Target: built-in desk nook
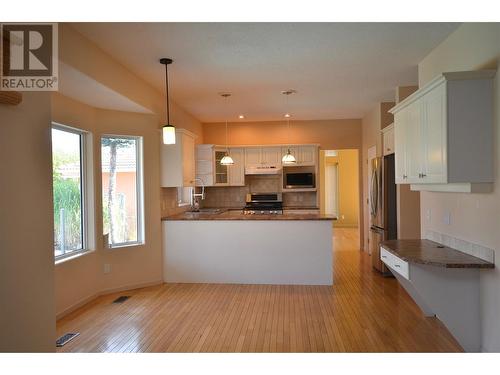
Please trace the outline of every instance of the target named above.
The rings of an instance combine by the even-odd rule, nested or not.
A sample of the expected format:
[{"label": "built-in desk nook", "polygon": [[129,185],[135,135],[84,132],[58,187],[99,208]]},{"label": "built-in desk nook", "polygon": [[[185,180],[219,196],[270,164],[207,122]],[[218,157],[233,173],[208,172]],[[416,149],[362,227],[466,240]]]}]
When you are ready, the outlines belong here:
[{"label": "built-in desk nook", "polygon": [[380,254],[381,259],[390,269],[396,278],[418,305],[426,316],[437,316],[445,325],[466,351],[471,352],[480,351],[481,346],[479,271],[495,268],[494,263],[481,259],[430,240],[414,239],[416,240],[389,240],[381,243]]}]

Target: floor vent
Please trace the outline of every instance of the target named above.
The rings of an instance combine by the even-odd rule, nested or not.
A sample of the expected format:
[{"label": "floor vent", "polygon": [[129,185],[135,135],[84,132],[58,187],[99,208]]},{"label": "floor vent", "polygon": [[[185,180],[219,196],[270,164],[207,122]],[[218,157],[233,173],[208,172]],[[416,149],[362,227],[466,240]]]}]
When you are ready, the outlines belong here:
[{"label": "floor vent", "polygon": [[58,339],[57,339],[56,343],[56,347],[61,347],[79,335],[79,333],[66,333]]},{"label": "floor vent", "polygon": [[119,297],[112,302],[114,303],[122,303],[129,299],[131,297],[129,296],[121,296]]}]

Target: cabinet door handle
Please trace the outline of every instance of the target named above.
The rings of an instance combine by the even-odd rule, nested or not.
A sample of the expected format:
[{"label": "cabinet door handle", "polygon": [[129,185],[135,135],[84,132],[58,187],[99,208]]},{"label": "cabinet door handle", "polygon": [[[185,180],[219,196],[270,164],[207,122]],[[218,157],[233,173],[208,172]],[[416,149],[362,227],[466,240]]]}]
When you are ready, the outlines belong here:
[{"label": "cabinet door handle", "polygon": [[406,179],[407,177],[407,175],[405,173],[403,176],[403,179]]},{"label": "cabinet door handle", "polygon": [[393,265],[396,267],[400,267],[401,266],[397,264]]},{"label": "cabinet door handle", "polygon": [[387,258],[388,257],[384,255],[380,256],[383,258]]},{"label": "cabinet door handle", "polygon": [[422,174],[422,178],[426,177],[426,174]]}]

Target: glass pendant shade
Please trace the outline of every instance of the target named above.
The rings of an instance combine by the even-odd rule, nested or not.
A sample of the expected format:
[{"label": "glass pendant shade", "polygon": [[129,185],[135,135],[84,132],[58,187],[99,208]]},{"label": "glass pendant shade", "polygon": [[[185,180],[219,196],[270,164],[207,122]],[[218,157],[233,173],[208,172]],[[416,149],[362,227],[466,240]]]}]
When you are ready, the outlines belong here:
[{"label": "glass pendant shade", "polygon": [[293,154],[292,155],[290,149],[288,149],[286,154],[282,157],[282,163],[285,164],[296,164],[296,160]]},{"label": "glass pendant shade", "polygon": [[234,162],[227,152],[224,157],[221,159],[220,164],[223,165],[234,165]]},{"label": "glass pendant shade", "polygon": [[176,142],[175,126],[169,124],[164,126],[163,125],[162,132],[163,140],[163,144],[175,144]]}]

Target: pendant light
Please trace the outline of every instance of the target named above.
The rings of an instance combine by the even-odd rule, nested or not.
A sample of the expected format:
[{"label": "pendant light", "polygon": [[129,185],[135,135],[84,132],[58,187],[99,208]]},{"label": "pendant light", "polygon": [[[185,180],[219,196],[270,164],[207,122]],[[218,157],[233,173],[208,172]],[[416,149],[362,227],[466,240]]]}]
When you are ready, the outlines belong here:
[{"label": "pendant light", "polygon": [[166,115],[167,123],[163,126],[162,130],[163,144],[167,144],[167,145],[176,143],[176,139],[175,128],[174,126],[170,124],[169,117],[169,95],[168,86],[169,88],[168,79],[168,65],[174,61],[169,58],[161,58],[160,63],[165,65],[165,72],[166,94]]},{"label": "pendant light", "polygon": [[290,146],[290,119],[291,115],[288,111],[288,96],[297,92],[294,90],[285,90],[287,91],[282,91],[282,95],[286,95],[286,107],[287,113],[283,116],[286,118],[287,122],[287,133],[288,147],[287,152],[282,158],[282,163],[285,165],[292,165],[296,164],[296,160],[295,156],[291,153]]},{"label": "pendant light", "polygon": [[[227,166],[234,165],[234,162],[232,158],[229,154],[228,141],[228,127],[227,114],[226,112],[225,129],[225,138],[226,152],[223,158],[221,159],[220,164],[223,165]],[[220,95],[225,99],[225,100],[227,104],[227,98],[232,95],[229,93],[221,93]]]}]

